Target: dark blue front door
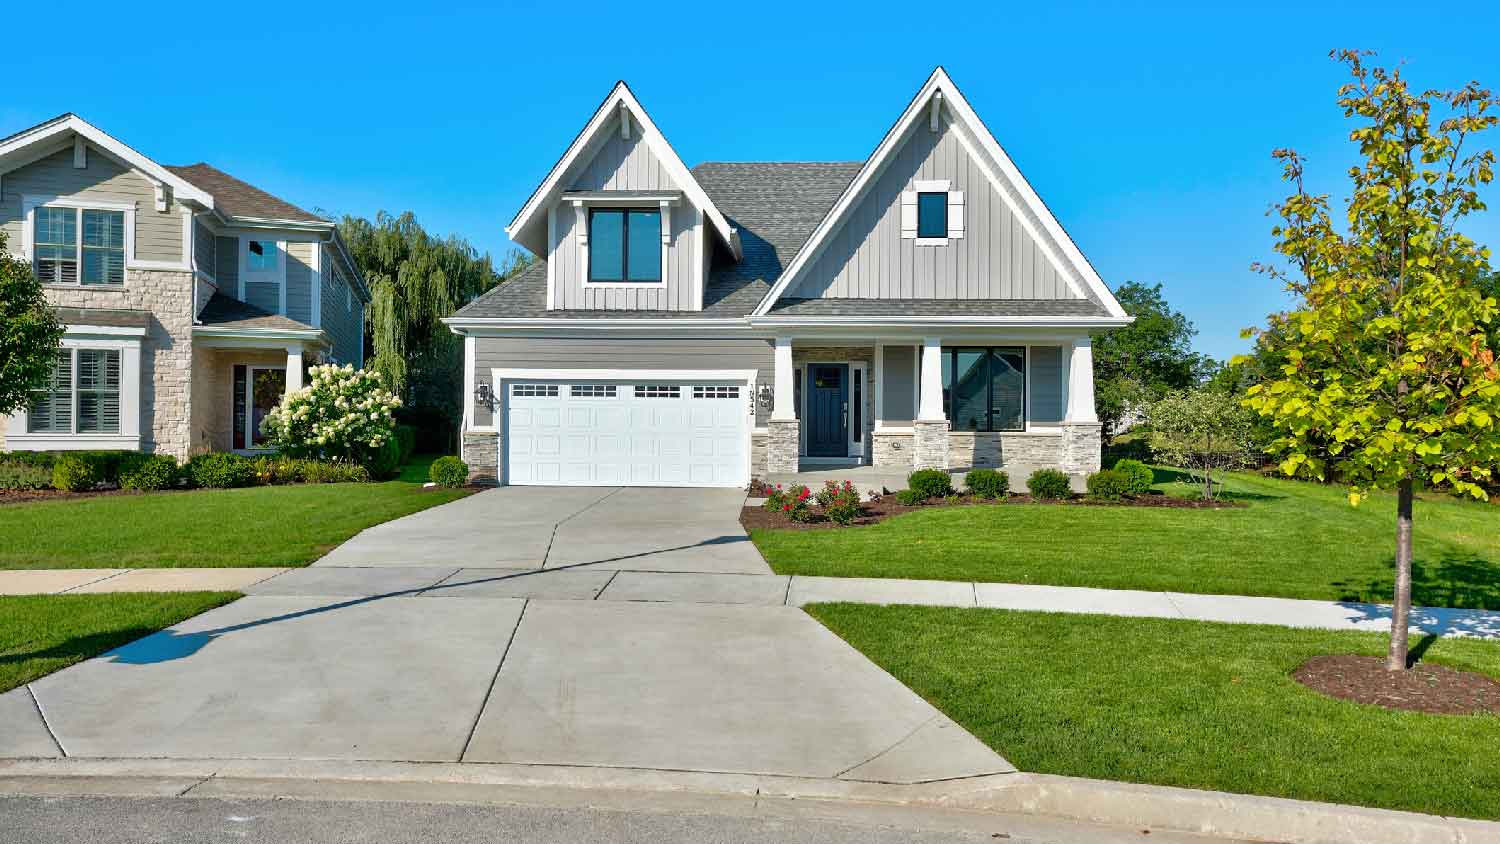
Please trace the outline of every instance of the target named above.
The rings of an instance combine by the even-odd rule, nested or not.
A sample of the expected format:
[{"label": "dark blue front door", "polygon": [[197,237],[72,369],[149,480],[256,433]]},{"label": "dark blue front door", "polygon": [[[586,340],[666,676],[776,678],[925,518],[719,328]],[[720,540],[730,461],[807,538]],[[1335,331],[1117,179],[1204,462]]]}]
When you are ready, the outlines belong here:
[{"label": "dark blue front door", "polygon": [[807,452],[810,457],[845,457],[848,453],[847,407],[848,395],[848,364],[809,364],[807,370],[808,394],[807,398],[808,418]]}]

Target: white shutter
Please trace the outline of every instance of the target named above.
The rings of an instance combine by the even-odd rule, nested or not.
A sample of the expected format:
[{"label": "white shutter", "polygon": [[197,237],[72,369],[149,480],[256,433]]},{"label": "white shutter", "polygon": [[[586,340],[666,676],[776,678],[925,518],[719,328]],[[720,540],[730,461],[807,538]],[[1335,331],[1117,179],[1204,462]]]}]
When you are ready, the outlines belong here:
[{"label": "white shutter", "polygon": [[906,239],[915,239],[917,235],[918,222],[917,203],[917,193],[913,191],[904,191],[901,195],[901,238]]},{"label": "white shutter", "polygon": [[949,238],[962,238],[964,234],[965,222],[965,197],[963,191],[949,191],[948,196],[948,213],[947,218]]}]

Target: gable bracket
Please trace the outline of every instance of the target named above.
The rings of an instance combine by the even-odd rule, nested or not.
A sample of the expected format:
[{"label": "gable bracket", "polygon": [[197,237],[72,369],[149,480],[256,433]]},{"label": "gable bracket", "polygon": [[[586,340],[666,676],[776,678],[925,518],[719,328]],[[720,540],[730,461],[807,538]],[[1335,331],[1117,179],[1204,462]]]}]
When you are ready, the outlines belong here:
[{"label": "gable bracket", "polygon": [[73,141],[73,167],[76,169],[85,169],[87,166],[87,148],[84,139],[81,135],[75,135]]},{"label": "gable bracket", "polygon": [[621,140],[629,140],[631,133],[631,123],[628,106],[622,101],[618,105],[618,110],[620,118],[621,136]]},{"label": "gable bracket", "polygon": [[939,90],[934,93],[931,100],[929,119],[929,130],[933,133],[938,133],[940,129],[941,108],[943,97],[943,93]]}]

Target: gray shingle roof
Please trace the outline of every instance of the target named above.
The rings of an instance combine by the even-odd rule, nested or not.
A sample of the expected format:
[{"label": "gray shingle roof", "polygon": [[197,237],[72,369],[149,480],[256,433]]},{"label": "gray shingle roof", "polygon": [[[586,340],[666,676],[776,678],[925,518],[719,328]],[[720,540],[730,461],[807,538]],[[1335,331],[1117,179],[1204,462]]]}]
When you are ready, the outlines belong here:
[{"label": "gray shingle roof", "polygon": [[278,330],[316,330],[309,325],[232,298],[220,293],[215,293],[199,314],[199,322],[203,325],[218,328],[271,329]]},{"label": "gray shingle roof", "polygon": [[182,166],[166,166],[167,169],[213,196],[216,208],[225,216],[324,223],[328,221],[204,163]]},{"label": "gray shingle roof", "polygon": [[1092,300],[1048,300],[996,299],[974,300],[853,299],[847,298],[796,299],[782,298],[771,308],[770,314],[793,316],[1006,316],[1026,317],[1035,316],[1096,317],[1108,316],[1108,311]]}]

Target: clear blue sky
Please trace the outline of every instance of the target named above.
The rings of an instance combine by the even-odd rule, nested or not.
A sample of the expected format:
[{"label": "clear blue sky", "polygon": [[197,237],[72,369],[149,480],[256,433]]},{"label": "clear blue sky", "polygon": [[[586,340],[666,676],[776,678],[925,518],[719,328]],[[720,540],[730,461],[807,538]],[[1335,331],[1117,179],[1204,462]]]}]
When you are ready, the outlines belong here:
[{"label": "clear blue sky", "polygon": [[[1476,2],[1441,25],[1415,16],[1411,4],[1299,4],[1234,11],[1211,3],[1146,6],[982,3],[954,14],[961,4],[864,3],[828,10],[813,2],[729,4],[550,3],[523,6],[371,3],[142,4],[70,6],[61,24],[47,4],[19,3],[6,20],[12,43],[45,43],[45,56],[13,61],[13,80],[0,100],[0,136],[72,110],[164,164],[205,161],[305,207],[370,216],[381,210],[412,210],[430,231],[459,234],[498,256],[510,247],[502,229],[616,80],[625,78],[689,166],[705,160],[856,160],[865,158],[933,67],[942,64],[1108,282],[1162,282],[1170,302],[1197,323],[1199,350],[1222,358],[1246,348],[1237,331],[1282,304],[1280,291],[1246,267],[1273,256],[1266,208],[1285,192],[1269,151],[1290,145],[1310,155],[1318,189],[1339,193],[1350,157],[1346,123],[1332,101],[1343,74],[1325,55],[1333,46],[1377,49],[1383,62],[1404,61],[1417,87],[1451,87],[1472,79],[1500,88],[1499,7]],[[1468,226],[1471,235],[1500,249],[1500,222],[1493,211]]]}]

